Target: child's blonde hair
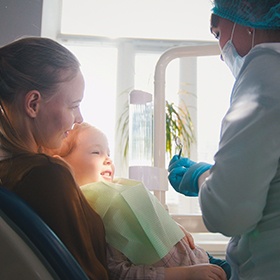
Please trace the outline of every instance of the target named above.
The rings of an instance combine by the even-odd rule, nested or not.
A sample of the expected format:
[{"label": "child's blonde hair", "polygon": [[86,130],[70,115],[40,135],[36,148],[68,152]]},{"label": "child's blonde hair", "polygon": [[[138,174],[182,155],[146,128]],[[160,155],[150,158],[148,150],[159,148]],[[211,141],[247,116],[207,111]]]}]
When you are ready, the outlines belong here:
[{"label": "child's blonde hair", "polygon": [[94,128],[95,130],[95,127],[85,122],[79,124],[75,124],[72,130],[70,132],[69,130],[68,136],[64,139],[60,148],[52,151],[53,156],[54,155],[57,155],[63,158],[70,154],[73,151],[77,144],[77,138],[78,136],[81,132],[90,128]]},{"label": "child's blonde hair", "polygon": [[107,138],[103,132],[99,129],[94,126],[89,124],[89,123],[84,122],[79,124],[77,123],[75,124],[72,130],[69,131],[68,135],[62,142],[62,144],[60,148],[52,151],[52,154],[55,155],[59,156],[63,158],[68,156],[75,148],[77,145],[77,138],[80,133],[88,129],[93,129],[97,132],[102,134],[103,135]]}]

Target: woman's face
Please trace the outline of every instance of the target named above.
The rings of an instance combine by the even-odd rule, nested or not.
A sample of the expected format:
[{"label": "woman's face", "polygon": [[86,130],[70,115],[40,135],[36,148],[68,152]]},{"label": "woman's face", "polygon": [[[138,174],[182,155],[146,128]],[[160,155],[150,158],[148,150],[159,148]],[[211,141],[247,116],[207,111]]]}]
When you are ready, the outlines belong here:
[{"label": "woman's face", "polygon": [[39,112],[37,116],[34,120],[34,128],[35,132],[33,134],[37,145],[52,149],[55,149],[60,147],[63,140],[71,129],[74,123],[79,123],[83,121],[80,111],[80,104],[83,98],[84,90],[84,78],[79,70],[77,74],[72,80],[61,83],[59,86],[58,92],[52,96],[49,100],[41,102]]},{"label": "woman's face", "polygon": [[71,166],[74,172],[76,180],[79,185],[82,185],[94,182],[106,181],[112,182],[114,175],[115,168],[110,157],[110,153],[106,136],[98,130],[94,128],[87,128],[79,133],[76,142],[75,146],[69,155],[64,158]]},{"label": "woman's face", "polygon": [[[248,27],[237,24],[235,26],[233,34],[232,33],[234,25],[234,22],[214,15],[214,18],[212,14],[211,22],[211,26],[210,29],[212,33],[219,41],[220,49],[221,47],[222,50],[226,43],[230,40],[232,35],[232,41],[236,49],[240,56],[244,56],[245,55],[249,52],[252,47],[252,39],[253,41],[252,33],[249,33],[249,28]],[[215,20],[212,19],[215,18]]]},{"label": "woman's face", "polygon": [[[219,44],[221,49],[223,49],[224,46],[227,42],[230,39],[232,30],[234,23],[228,20],[212,15],[211,22],[211,26],[210,28],[211,32],[215,37],[215,38],[219,40]],[[212,19],[215,18],[215,21]]]}]

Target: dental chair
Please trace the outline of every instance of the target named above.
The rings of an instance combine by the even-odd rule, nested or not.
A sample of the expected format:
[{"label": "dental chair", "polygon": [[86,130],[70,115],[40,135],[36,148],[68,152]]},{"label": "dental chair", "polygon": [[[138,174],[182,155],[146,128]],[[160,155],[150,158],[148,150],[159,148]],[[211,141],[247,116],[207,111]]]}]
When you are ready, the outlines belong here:
[{"label": "dental chair", "polygon": [[54,233],[41,219],[23,200],[13,193],[3,187],[0,187],[0,280],[15,280],[22,279],[35,280],[42,279],[47,280],[51,279],[64,280],[88,280],[88,278],[80,266],[68,250]]}]

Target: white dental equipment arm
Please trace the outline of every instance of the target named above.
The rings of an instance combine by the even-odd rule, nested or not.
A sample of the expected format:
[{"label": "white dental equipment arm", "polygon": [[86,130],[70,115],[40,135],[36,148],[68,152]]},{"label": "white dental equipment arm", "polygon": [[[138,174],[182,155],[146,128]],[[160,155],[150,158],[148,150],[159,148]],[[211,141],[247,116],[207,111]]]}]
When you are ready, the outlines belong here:
[{"label": "white dental equipment arm", "polygon": [[[165,94],[165,79],[166,69],[169,63],[176,58],[189,57],[209,56],[214,55],[220,55],[220,49],[218,44],[208,44],[196,46],[185,46],[175,47],[168,50],[162,54],[158,61],[156,65],[154,79],[154,128],[153,149],[154,167],[161,169],[166,169],[165,164],[166,139],[166,135]],[[161,202],[161,203],[165,204],[165,191],[155,191],[155,194]],[[166,180],[164,188],[168,187],[168,179],[166,176]]]}]

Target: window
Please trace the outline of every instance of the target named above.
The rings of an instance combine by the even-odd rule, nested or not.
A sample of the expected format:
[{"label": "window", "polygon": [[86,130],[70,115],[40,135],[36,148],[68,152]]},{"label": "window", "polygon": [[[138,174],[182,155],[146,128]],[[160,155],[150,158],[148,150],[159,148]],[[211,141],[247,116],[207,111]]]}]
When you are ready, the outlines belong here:
[{"label": "window", "polygon": [[[119,147],[115,140],[116,121],[120,108],[127,99],[119,100],[119,93],[129,88],[154,93],[154,76],[155,66],[159,58],[164,51],[173,46],[183,44],[194,45],[213,40],[208,28],[211,5],[210,1],[200,0],[189,2],[185,0],[141,0],[105,0],[101,1],[93,0],[83,0],[79,2],[79,9],[75,0],[63,0],[62,5],[62,14],[60,34],[55,38],[76,54],[81,63],[86,82],[85,96],[81,106],[84,120],[98,127],[104,131],[109,139],[111,150],[111,155],[117,165],[123,161],[123,157],[118,157]],[[220,125],[229,103],[229,98],[233,80],[231,74],[223,62],[217,57],[198,57],[196,66],[197,70],[197,150],[196,159],[200,161],[213,162],[213,157],[218,146]],[[170,212],[177,214],[199,214],[200,210],[197,199],[181,196],[171,188],[167,194],[167,201]],[[177,59],[169,63],[166,74],[166,99],[173,102],[177,102],[180,88],[180,63]],[[122,44],[127,44],[128,49],[121,49]],[[125,57],[125,63],[119,63]],[[218,236],[219,241],[224,239]],[[212,234],[210,239],[216,237]],[[132,68],[135,73],[130,73]]]},{"label": "window", "polygon": [[85,121],[101,129],[107,136],[109,141],[112,158],[114,155],[114,129],[116,88],[117,64],[117,49],[110,47],[105,48],[97,46],[84,46],[81,42],[79,45],[73,44],[68,44],[66,45],[78,58],[81,64],[81,69],[84,76],[86,85],[84,98],[81,104],[81,110]]},{"label": "window", "polygon": [[80,0],[78,6],[76,0],[62,0],[62,10],[61,33],[68,34],[77,34],[85,36],[101,36],[111,38],[144,38],[178,40],[213,40],[213,36],[209,32],[209,25],[211,9],[211,1],[199,0],[192,1],[184,0],[108,0]]},{"label": "window", "polygon": [[[114,156],[115,143],[114,143],[116,86],[117,68],[117,48],[112,47],[108,48],[77,45],[72,44],[66,46],[77,55],[81,63],[86,82],[86,86],[85,97],[82,103],[82,109],[84,120],[102,129],[107,134],[110,141],[111,153]],[[229,104],[229,97],[233,79],[222,61],[217,57],[198,58],[197,91],[198,106],[197,111],[198,115],[197,148],[197,160],[212,163],[214,155],[218,148],[220,124],[223,116]],[[139,89],[153,94],[155,65],[160,57],[159,53],[140,53],[135,55],[135,89]],[[167,194],[167,203],[172,213],[183,214],[196,214],[201,213],[196,198],[183,197],[170,188]],[[168,101],[177,102],[180,87],[179,82],[179,59],[172,61],[168,66],[166,74],[166,97]],[[224,73],[221,79],[219,73]]]}]

